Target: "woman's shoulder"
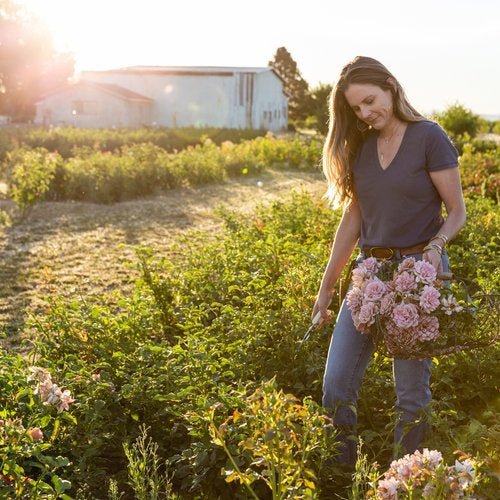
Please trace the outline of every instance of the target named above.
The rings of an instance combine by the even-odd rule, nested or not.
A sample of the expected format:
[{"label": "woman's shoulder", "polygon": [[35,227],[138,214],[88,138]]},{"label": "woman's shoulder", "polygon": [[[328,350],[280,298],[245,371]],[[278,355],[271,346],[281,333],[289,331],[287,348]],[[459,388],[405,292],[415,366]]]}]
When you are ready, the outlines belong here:
[{"label": "woman's shoulder", "polygon": [[437,122],[427,119],[410,124],[414,129],[414,138],[424,147],[427,160],[427,168],[432,171],[451,167],[457,165],[458,152],[445,130]]},{"label": "woman's shoulder", "polygon": [[437,134],[439,135],[446,134],[442,127],[436,122],[429,119],[425,119],[414,122],[409,123],[410,127],[419,133],[424,136],[431,134]]}]

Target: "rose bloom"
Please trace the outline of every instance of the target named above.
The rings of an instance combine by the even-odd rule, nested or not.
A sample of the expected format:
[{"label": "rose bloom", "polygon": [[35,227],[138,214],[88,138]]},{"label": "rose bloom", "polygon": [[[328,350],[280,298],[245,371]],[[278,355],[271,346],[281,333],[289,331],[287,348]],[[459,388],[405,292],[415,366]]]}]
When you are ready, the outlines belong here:
[{"label": "rose bloom", "polygon": [[65,390],[60,396],[60,401],[58,407],[58,411],[61,412],[65,410],[69,410],[69,406],[74,400],[75,399],[71,398],[71,394],[69,390]]},{"label": "rose bloom", "polygon": [[390,315],[395,304],[395,296],[394,292],[389,292],[384,295],[381,300],[380,305],[380,310],[381,314],[386,315]]},{"label": "rose bloom", "polygon": [[437,450],[430,450],[426,448],[424,448],[422,453],[423,457],[424,463],[434,469],[443,461],[442,454]]},{"label": "rose bloom", "polygon": [[416,284],[415,279],[408,271],[403,271],[396,276],[393,281],[394,288],[395,290],[403,293],[408,292],[416,288]]},{"label": "rose bloom", "polygon": [[393,319],[396,325],[401,328],[408,328],[413,327],[418,325],[419,321],[419,317],[417,309],[413,304],[401,303],[394,307],[393,313]]},{"label": "rose bloom", "polygon": [[368,326],[374,324],[376,315],[379,311],[379,307],[373,302],[369,302],[362,305],[359,314],[359,321],[364,324]]},{"label": "rose bloom", "polygon": [[362,303],[363,293],[360,288],[354,287],[348,293],[346,297],[347,304],[350,310],[354,312],[358,312],[361,307]]},{"label": "rose bloom", "polygon": [[398,269],[399,272],[412,270],[414,268],[415,262],[415,258],[411,257],[407,257],[399,264]]},{"label": "rose bloom", "polygon": [[371,274],[375,274],[379,271],[380,267],[380,264],[376,258],[372,257],[371,257],[364,260],[358,265],[362,266],[362,268],[366,269],[367,272]]},{"label": "rose bloom", "polygon": [[434,311],[440,304],[440,292],[435,288],[429,285],[425,285],[421,294],[419,303],[422,309],[427,313]]},{"label": "rose bloom", "polygon": [[436,270],[433,265],[425,261],[419,261],[415,263],[414,270],[417,282],[420,282],[426,284],[432,284],[436,280],[437,274]]},{"label": "rose bloom", "polygon": [[436,485],[430,482],[425,485],[425,486],[422,492],[422,497],[424,498],[435,499],[436,497]]},{"label": "rose bloom", "polygon": [[369,278],[370,276],[368,272],[365,268],[361,267],[355,267],[357,268],[353,269],[352,275],[352,279],[354,286],[361,288],[363,287],[365,280]]},{"label": "rose bloom", "polygon": [[30,430],[29,428],[28,433],[32,438],[35,442],[43,439],[43,433],[40,428],[36,427],[31,429]]},{"label": "rose bloom", "polygon": [[354,325],[357,331],[362,332],[360,333],[368,334],[370,333],[370,329],[367,325],[360,321],[359,316],[359,312],[351,312]]},{"label": "rose bloom", "polygon": [[392,477],[390,478],[379,481],[377,491],[379,499],[390,500],[397,500],[397,492],[400,482]]},{"label": "rose bloom", "polygon": [[34,393],[39,394],[42,402],[47,401],[47,400],[54,389],[55,386],[54,385],[51,381],[47,379],[40,384],[39,388],[36,389]]},{"label": "rose bloom", "polygon": [[364,290],[364,298],[366,301],[375,302],[380,300],[383,296],[386,291],[385,285],[382,281],[377,278],[374,278],[366,283]]},{"label": "rose bloom", "polygon": [[37,381],[41,382],[50,381],[51,379],[51,375],[46,369],[39,367],[34,366],[29,368],[31,375],[26,379],[29,381]]}]

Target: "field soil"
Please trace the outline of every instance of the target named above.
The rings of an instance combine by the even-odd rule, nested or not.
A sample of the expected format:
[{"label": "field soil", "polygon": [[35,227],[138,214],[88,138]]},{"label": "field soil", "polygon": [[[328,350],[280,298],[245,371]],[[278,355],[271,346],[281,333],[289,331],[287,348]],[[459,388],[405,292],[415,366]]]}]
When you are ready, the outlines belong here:
[{"label": "field soil", "polygon": [[[70,202],[45,202],[36,206],[29,216],[6,227],[0,227],[0,330],[7,334],[3,342],[6,346],[15,346],[28,331],[24,324],[28,316],[42,312],[53,295],[86,297],[114,292],[128,293],[138,275],[135,265],[126,265],[137,261],[134,248],[140,246],[152,247],[158,255],[170,255],[173,242],[181,235],[191,230],[202,230],[209,239],[220,231],[222,223],[215,211],[220,206],[251,214],[257,204],[270,202],[279,198],[286,198],[293,191],[304,191],[319,195],[324,193],[327,184],[320,173],[277,170],[269,170],[258,178],[246,177],[228,181],[222,184],[172,190],[157,196],[108,205]],[[0,186],[0,208],[9,211],[15,220],[14,206],[7,199]]]}]

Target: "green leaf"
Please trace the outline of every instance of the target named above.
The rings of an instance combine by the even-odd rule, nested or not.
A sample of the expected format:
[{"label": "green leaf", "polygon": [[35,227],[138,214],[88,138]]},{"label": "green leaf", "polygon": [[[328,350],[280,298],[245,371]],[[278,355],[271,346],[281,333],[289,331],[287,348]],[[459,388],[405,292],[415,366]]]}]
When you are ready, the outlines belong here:
[{"label": "green leaf", "polygon": [[71,488],[71,482],[67,480],[62,479],[55,475],[52,476],[52,481],[55,487],[57,493],[59,494]]}]

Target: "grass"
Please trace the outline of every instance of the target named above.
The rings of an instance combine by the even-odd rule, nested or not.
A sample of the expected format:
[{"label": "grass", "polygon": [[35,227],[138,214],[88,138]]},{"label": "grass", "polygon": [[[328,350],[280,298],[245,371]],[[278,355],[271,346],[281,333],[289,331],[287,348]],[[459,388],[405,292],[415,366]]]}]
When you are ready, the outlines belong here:
[{"label": "grass", "polygon": [[[178,235],[194,230],[201,231],[200,242],[216,235],[221,223],[214,210],[222,205],[250,213],[256,204],[284,196],[294,189],[304,189],[310,192],[322,193],[326,186],[321,174],[295,171],[271,170],[257,178],[246,177],[216,185],[209,185],[188,189],[175,189],[161,195],[108,205],[67,202],[45,202],[37,205],[28,217],[10,226],[0,228],[0,329],[8,334],[3,343],[13,345],[18,342],[27,315],[43,311],[51,295],[71,296],[77,294],[85,296],[117,291],[127,291],[137,276],[136,269],[126,264],[135,261],[134,247],[145,245],[165,254],[169,254],[172,243]],[[0,207],[12,211],[12,206],[6,199],[2,201],[0,192]]]}]

